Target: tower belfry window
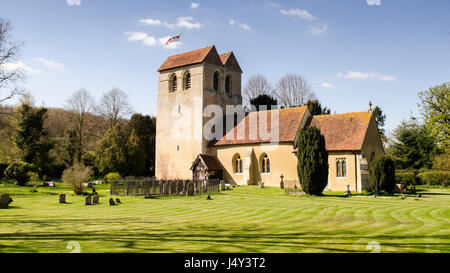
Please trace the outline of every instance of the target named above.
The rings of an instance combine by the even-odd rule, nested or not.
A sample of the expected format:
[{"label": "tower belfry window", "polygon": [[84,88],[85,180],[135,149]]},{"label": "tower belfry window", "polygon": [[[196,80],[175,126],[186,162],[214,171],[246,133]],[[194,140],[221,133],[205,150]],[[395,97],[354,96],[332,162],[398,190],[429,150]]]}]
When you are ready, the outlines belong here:
[{"label": "tower belfry window", "polygon": [[225,90],[227,94],[230,94],[231,92],[231,76],[227,76],[225,82]]},{"label": "tower belfry window", "polygon": [[174,75],[173,75],[170,80],[170,91],[173,92],[177,90],[177,77]]},{"label": "tower belfry window", "polygon": [[191,75],[188,71],[188,73],[186,73],[185,78],[185,89],[190,89],[191,87]]},{"label": "tower belfry window", "polygon": [[219,90],[219,73],[217,72],[215,72],[213,76],[213,89],[217,91]]}]

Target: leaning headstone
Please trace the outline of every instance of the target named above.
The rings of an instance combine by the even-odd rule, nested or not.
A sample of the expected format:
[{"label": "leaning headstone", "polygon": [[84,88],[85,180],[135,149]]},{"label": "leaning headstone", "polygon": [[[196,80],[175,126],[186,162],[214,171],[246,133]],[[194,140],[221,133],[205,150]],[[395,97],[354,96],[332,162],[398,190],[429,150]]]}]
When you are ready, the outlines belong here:
[{"label": "leaning headstone", "polygon": [[117,204],[121,204],[122,203],[120,199],[118,198],[116,198],[116,202]]},{"label": "leaning headstone", "polygon": [[59,203],[66,203],[66,194],[59,194]]},{"label": "leaning headstone", "polygon": [[116,205],[116,203],[115,203],[113,198],[111,198],[109,199],[109,203],[112,207],[112,205]]},{"label": "leaning headstone", "polygon": [[92,203],[94,204],[98,204],[99,202],[99,196],[98,195],[94,195],[92,198]]},{"label": "leaning headstone", "polygon": [[12,199],[8,194],[1,194],[0,197],[0,208],[3,209],[7,209],[9,208],[9,204],[14,201]]},{"label": "leaning headstone", "polygon": [[194,194],[194,189],[195,191],[194,186],[194,185],[191,181],[189,184],[188,182],[187,189],[187,195],[189,196],[193,196]]},{"label": "leaning headstone", "polygon": [[91,196],[87,195],[89,196],[86,196],[85,201],[85,205],[91,205],[92,204],[92,200]]}]

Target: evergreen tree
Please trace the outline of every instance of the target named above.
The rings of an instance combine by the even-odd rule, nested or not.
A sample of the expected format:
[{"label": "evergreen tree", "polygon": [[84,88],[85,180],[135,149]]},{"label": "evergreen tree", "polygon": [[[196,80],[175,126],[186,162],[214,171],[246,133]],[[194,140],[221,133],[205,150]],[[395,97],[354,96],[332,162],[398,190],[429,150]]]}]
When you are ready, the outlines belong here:
[{"label": "evergreen tree", "polygon": [[273,104],[274,105],[278,105],[278,103],[276,99],[269,95],[265,94],[262,94],[250,100],[250,104],[255,106],[258,112],[259,110],[260,112],[260,106],[266,106],[265,110],[270,110]]},{"label": "evergreen tree", "polygon": [[156,118],[146,115],[136,113],[130,118],[129,124],[130,132],[134,131],[135,135],[139,138],[139,148],[143,151],[144,157],[144,167],[145,171],[140,175],[154,175],[155,159],[155,148],[156,126]]},{"label": "evergreen tree", "polygon": [[383,142],[387,141],[386,140],[385,130],[384,128],[386,117],[386,116],[383,112],[379,106],[376,106],[373,111],[373,114],[375,119],[380,136]]},{"label": "evergreen tree", "polygon": [[18,118],[18,123],[15,140],[17,147],[21,150],[23,162],[34,164],[39,170],[40,176],[49,175],[51,160],[49,156],[49,150],[53,148],[53,144],[48,136],[47,132],[44,128],[44,122],[46,118],[47,109],[42,107],[36,108],[27,103],[23,103],[17,110]]},{"label": "evergreen tree", "polygon": [[325,139],[318,128],[314,127],[310,127],[300,131],[298,138],[297,145],[298,149],[297,153],[298,163],[297,169],[298,175],[302,189],[306,194],[320,195],[328,183],[328,155],[325,144]]},{"label": "evergreen tree", "polygon": [[372,190],[377,193],[380,191],[384,191],[391,194],[394,192],[396,184],[395,183],[395,165],[393,160],[389,156],[383,155],[378,156],[371,162],[369,172],[369,182]]},{"label": "evergreen tree", "polygon": [[143,144],[139,138],[134,130],[132,130],[131,134],[127,142],[127,152],[128,174],[135,176],[143,176],[148,173],[145,167],[145,152],[143,148]]},{"label": "evergreen tree", "polygon": [[121,174],[128,174],[126,162],[127,158],[127,149],[126,145],[127,141],[126,134],[120,124],[116,124],[116,125],[108,130],[98,146],[97,149],[95,164],[97,168],[101,174],[106,174],[112,172],[118,172]]},{"label": "evergreen tree", "polygon": [[326,107],[322,107],[321,103],[317,100],[309,100],[306,102],[306,106],[308,106],[308,109],[311,114],[311,115],[315,115],[330,114],[330,109]]}]

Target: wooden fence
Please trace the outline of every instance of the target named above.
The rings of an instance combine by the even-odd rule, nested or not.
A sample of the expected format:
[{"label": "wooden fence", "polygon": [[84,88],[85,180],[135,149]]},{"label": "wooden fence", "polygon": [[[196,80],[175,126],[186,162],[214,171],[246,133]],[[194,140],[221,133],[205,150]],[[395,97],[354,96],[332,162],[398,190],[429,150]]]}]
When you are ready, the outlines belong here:
[{"label": "wooden fence", "polygon": [[111,181],[110,194],[112,195],[127,196],[156,196],[179,195],[189,195],[205,193],[213,193],[220,192],[220,179],[214,179],[203,181],[181,180],[157,180],[153,178],[127,178],[123,180],[115,180]]}]

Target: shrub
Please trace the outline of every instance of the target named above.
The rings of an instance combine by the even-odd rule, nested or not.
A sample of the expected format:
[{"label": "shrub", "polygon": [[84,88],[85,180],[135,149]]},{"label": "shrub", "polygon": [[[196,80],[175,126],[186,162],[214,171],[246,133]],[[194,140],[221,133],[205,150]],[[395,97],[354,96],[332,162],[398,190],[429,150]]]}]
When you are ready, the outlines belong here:
[{"label": "shrub", "polygon": [[29,182],[32,184],[33,188],[32,192],[37,192],[37,188],[39,180],[39,175],[35,172],[28,172],[27,174],[29,178]]},{"label": "shrub", "polygon": [[389,156],[383,155],[378,156],[371,162],[369,172],[369,181],[371,189],[379,192],[384,191],[391,194],[394,192],[396,186],[395,181],[395,168],[394,161]]},{"label": "shrub", "polygon": [[418,177],[417,179],[415,172],[396,172],[395,175],[395,182],[398,184],[402,184],[411,186],[412,185],[416,185],[420,184],[420,181]]},{"label": "shrub", "polygon": [[28,173],[31,172],[36,172],[38,171],[37,167],[33,164],[28,163],[24,162],[17,162],[9,165],[6,169],[4,173],[6,177],[7,178],[16,180],[16,184],[22,186],[26,185],[28,183],[29,179]]},{"label": "shrub", "polygon": [[308,194],[321,195],[328,182],[328,154],[325,145],[325,139],[318,128],[314,127],[307,128],[309,129],[301,130],[298,137],[297,147],[299,147],[297,154],[298,162],[297,171],[301,186],[303,191]]},{"label": "shrub", "polygon": [[120,180],[121,178],[120,174],[116,172],[114,173],[108,173],[105,177],[105,179],[107,182],[113,180]]},{"label": "shrub", "polygon": [[441,186],[446,187],[450,185],[450,172],[440,171],[430,171],[426,172],[421,172],[418,176],[422,182],[424,184],[428,186]]},{"label": "shrub", "polygon": [[70,188],[74,191],[74,193],[78,195],[82,194],[84,189],[83,184],[88,182],[90,177],[93,174],[92,169],[81,164],[75,164],[74,166],[70,167],[63,172],[62,179],[63,182],[68,184]]}]

